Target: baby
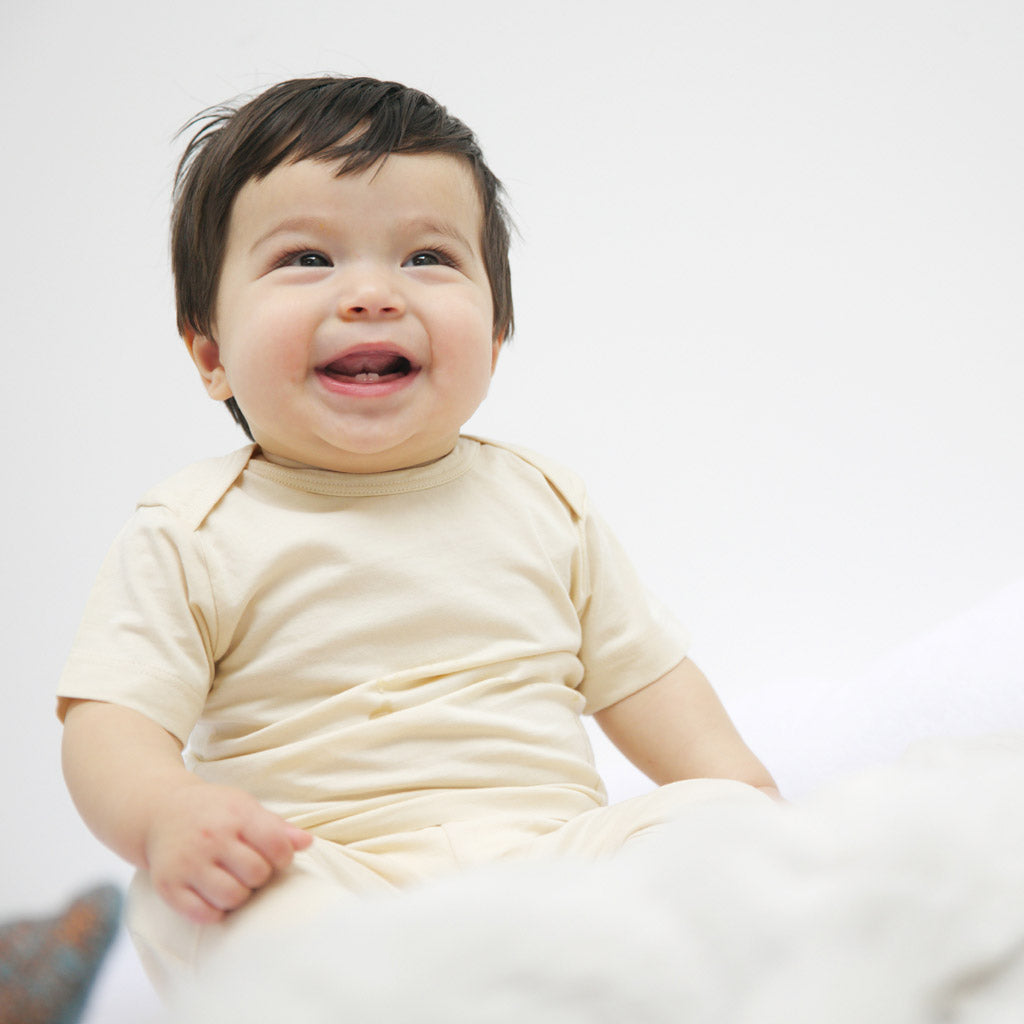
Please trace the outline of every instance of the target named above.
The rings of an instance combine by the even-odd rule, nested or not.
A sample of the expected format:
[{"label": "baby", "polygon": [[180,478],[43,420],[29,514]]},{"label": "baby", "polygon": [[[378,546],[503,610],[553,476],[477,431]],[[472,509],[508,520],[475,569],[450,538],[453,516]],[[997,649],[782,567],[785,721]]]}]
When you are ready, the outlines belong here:
[{"label": "baby", "polygon": [[[219,108],[203,120],[179,167],[172,235],[179,329],[209,395],[226,403],[253,443],[237,452],[190,467],[145,495],[102,566],[58,690],[66,779],[83,818],[99,838],[136,867],[127,920],[149,971],[161,988],[179,983],[230,937],[318,912],[327,900],[399,888],[477,864],[507,859],[606,855],[673,818],[693,799],[762,799],[776,788],[687,654],[685,635],[648,597],[573,473],[534,454],[460,433],[484,397],[513,324],[506,219],[500,189],[471,132],[430,97],[392,82],[321,77],[284,82],[235,110]],[[661,788],[608,808],[581,714],[592,713],[607,734]]]}]

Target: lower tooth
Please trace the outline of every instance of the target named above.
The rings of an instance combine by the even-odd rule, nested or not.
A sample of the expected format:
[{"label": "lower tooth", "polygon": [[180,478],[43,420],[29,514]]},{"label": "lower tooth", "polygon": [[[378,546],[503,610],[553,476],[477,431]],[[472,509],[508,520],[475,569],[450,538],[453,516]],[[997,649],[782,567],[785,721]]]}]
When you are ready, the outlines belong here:
[{"label": "lower tooth", "polygon": [[361,383],[370,383],[377,382],[380,378],[380,374],[376,372],[361,372],[355,376],[355,380]]}]

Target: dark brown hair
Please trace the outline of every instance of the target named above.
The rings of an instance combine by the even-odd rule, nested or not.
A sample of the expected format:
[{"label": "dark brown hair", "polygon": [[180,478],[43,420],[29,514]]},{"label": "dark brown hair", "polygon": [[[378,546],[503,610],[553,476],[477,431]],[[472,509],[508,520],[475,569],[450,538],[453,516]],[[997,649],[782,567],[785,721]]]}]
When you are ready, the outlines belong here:
[{"label": "dark brown hair", "polygon": [[[281,163],[311,158],[340,164],[339,175],[363,170],[395,153],[447,153],[468,160],[483,208],[482,251],[493,299],[493,337],[508,340],[514,327],[508,252],[510,232],[501,183],[486,165],[477,140],[469,128],[428,95],[397,83],[362,77],[321,77],[283,81],[243,104],[213,107],[199,114],[182,130],[199,127],[188,143],[176,172],[171,230],[171,249],[179,333],[190,329],[209,338],[234,198],[249,180],[263,178]],[[243,415],[232,397],[227,403],[234,417],[249,432]]]}]

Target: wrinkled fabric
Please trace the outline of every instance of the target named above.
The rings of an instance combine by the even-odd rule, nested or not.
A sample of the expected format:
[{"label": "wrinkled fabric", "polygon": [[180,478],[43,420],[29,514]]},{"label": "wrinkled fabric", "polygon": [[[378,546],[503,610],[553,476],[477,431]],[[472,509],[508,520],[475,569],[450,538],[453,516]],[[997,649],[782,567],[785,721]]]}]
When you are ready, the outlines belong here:
[{"label": "wrinkled fabric", "polygon": [[896,764],[857,773],[791,805],[713,801],[693,805],[654,841],[629,847],[614,861],[597,864],[570,862],[493,867],[402,895],[336,908],[301,929],[288,930],[217,960],[174,1017],[183,1024],[269,1023],[291,1018],[321,1024],[339,1019],[386,1020],[391,1024],[444,1024],[457,1019],[483,1024],[586,1024],[627,1021],[631,1024],[920,1024],[939,1021],[1002,1024],[1018,1021],[1024,1002],[1024,733],[978,740],[925,742]]}]

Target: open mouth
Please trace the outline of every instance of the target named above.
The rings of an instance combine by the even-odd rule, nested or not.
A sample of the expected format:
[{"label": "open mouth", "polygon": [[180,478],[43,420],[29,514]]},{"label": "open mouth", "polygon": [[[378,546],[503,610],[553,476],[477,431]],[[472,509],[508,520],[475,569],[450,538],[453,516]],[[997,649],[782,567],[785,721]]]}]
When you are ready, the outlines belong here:
[{"label": "open mouth", "polygon": [[381,350],[377,351],[367,350],[349,353],[317,369],[318,373],[328,380],[347,385],[369,385],[389,383],[400,381],[414,374],[418,368],[406,357],[394,351]]}]

